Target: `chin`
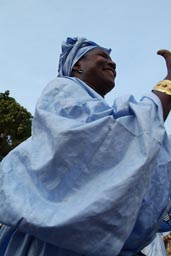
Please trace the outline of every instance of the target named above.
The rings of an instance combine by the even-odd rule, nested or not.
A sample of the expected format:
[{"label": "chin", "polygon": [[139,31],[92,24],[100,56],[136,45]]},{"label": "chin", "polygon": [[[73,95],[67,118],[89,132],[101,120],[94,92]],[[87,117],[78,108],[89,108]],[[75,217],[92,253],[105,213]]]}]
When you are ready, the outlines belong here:
[{"label": "chin", "polygon": [[115,84],[114,82],[111,83],[107,85],[109,86],[106,86],[105,90],[106,88],[105,93],[104,95],[105,95],[111,91],[113,88],[114,90]]}]

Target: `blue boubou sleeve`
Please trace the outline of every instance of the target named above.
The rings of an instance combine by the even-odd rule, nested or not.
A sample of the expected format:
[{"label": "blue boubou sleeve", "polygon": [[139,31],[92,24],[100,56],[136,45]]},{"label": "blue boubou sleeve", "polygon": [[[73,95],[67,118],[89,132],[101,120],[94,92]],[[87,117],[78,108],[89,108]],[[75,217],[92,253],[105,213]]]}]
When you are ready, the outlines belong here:
[{"label": "blue boubou sleeve", "polygon": [[116,99],[112,107],[108,106],[105,100],[80,80],[73,78],[57,78],[45,88],[37,104],[33,121],[32,136],[12,151],[2,162],[0,166],[0,221],[8,225],[16,227],[18,231],[32,235],[36,238],[53,245],[82,255],[101,256],[114,256],[119,254],[123,255],[140,249],[144,246],[153,238],[165,211],[169,204],[170,178],[170,163],[171,157],[170,144],[163,124],[162,109],[159,99],[152,93],[144,97],[138,102],[130,95]]}]

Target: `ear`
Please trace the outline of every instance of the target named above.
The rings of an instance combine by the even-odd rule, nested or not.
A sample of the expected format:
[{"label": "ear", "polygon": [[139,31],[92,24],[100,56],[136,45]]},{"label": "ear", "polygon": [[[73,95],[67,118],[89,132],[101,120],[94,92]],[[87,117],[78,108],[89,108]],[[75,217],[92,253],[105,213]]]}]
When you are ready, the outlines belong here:
[{"label": "ear", "polygon": [[71,76],[77,77],[80,78],[80,75],[81,63],[78,61],[73,67],[72,69]]},{"label": "ear", "polygon": [[78,69],[79,71],[81,66],[79,62],[80,61],[76,62],[77,63],[73,66],[72,71],[73,72],[74,71],[78,72]]}]

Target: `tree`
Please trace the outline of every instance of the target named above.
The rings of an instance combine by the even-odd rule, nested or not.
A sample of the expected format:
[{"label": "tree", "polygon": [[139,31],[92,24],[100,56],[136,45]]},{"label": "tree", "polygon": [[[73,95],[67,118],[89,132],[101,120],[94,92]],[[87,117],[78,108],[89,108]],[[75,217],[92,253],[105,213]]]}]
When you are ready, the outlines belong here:
[{"label": "tree", "polygon": [[2,160],[2,158],[8,154],[8,152],[14,148],[23,141],[28,138],[31,134],[31,127],[32,115],[13,98],[9,96],[10,92],[8,91],[3,92],[5,93],[0,93],[0,160]]}]

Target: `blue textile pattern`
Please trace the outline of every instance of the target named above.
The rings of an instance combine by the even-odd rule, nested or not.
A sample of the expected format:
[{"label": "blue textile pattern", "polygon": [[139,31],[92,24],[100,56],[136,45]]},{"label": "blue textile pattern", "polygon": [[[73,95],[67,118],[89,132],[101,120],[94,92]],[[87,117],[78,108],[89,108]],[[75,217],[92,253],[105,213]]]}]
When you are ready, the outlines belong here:
[{"label": "blue textile pattern", "polygon": [[5,256],[21,256],[25,255],[32,256],[115,256],[130,256],[135,255],[154,238],[165,213],[170,207],[169,203],[171,179],[171,147],[169,138],[164,127],[161,103],[158,97],[152,93],[144,96],[139,102],[133,96],[128,95],[115,99],[113,106],[109,106],[103,98],[81,80],[70,77],[58,77],[46,87],[37,103],[33,121],[32,136],[9,153],[0,164],[0,222],[17,229],[10,240]]},{"label": "blue textile pattern", "polygon": [[58,71],[58,75],[59,77],[66,76],[70,76],[71,74],[72,69],[75,64],[84,54],[93,49],[97,47],[101,47],[102,48],[110,54],[111,50],[112,49],[107,49],[99,45],[92,41],[90,41],[85,38],[78,38],[76,37],[72,38],[68,37],[66,41],[67,42],[63,42],[62,47],[62,52],[60,55]]},{"label": "blue textile pattern", "polygon": [[7,226],[3,225],[1,229],[0,230],[0,256],[4,256],[9,243],[12,236],[15,231],[15,229],[13,228],[11,228]]}]

